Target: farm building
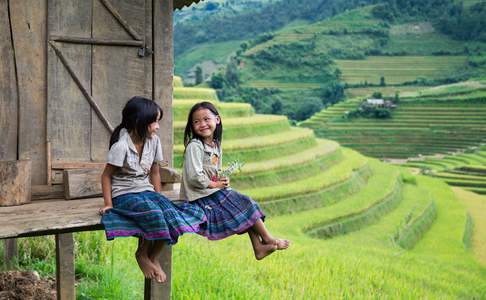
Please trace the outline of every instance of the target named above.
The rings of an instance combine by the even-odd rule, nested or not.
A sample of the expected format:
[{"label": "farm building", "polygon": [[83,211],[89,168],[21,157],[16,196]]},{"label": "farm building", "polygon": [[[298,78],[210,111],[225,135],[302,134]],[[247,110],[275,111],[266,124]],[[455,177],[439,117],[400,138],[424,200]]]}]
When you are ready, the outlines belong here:
[{"label": "farm building", "polygon": [[[96,208],[103,204],[101,197],[66,202],[64,184],[67,170],[100,167],[106,158],[109,135],[121,119],[121,108],[131,96],[139,95],[151,98],[159,104],[165,112],[161,125],[160,136],[167,165],[171,165],[173,144],[171,115],[173,68],[173,10],[200,1],[194,0],[25,0],[16,1],[2,0],[0,4],[0,120],[0,161],[10,163],[2,173],[2,183],[17,175],[14,169],[20,170],[21,161],[29,161],[30,167],[23,167],[22,171],[31,174],[31,181],[23,192],[27,197],[25,205],[13,207],[0,207],[0,238],[6,239],[6,254],[8,259],[16,254],[15,238],[36,235],[55,234],[58,260],[57,275],[58,299],[75,299],[73,263],[73,231],[101,229]],[[146,298],[170,298],[170,283],[163,286],[147,282],[146,287]],[[170,250],[163,253],[170,266]],[[14,198],[9,204],[20,204]]]}]

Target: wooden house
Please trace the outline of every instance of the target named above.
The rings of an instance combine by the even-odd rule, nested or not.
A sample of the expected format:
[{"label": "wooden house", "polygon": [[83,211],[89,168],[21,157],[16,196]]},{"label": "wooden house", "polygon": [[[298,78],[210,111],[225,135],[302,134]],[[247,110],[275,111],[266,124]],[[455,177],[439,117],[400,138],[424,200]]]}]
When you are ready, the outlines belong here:
[{"label": "wooden house", "polygon": [[[101,164],[105,161],[110,133],[121,120],[121,108],[131,96],[140,95],[152,98],[165,110],[160,132],[165,157],[171,165],[173,144],[171,115],[173,64],[173,10],[189,5],[199,0],[0,0],[0,161],[30,160],[33,201],[29,204],[12,207],[0,207],[0,238],[6,239],[6,256],[15,255],[15,237],[56,234],[58,299],[75,299],[72,232],[102,229],[96,211],[102,204],[101,198],[67,201],[63,200],[63,172],[68,169]],[[146,282],[146,299],[170,298],[170,282],[164,285]],[[165,267],[170,272],[170,250],[164,252]]]}]

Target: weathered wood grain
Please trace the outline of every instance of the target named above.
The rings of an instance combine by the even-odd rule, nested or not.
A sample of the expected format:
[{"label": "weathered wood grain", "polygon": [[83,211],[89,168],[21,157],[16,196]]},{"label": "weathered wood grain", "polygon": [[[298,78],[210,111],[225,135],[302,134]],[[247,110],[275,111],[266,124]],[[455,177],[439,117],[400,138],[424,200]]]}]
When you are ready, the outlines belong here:
[{"label": "weathered wood grain", "polygon": [[75,276],[74,253],[74,241],[72,233],[66,233],[64,234],[56,234],[55,238],[56,244],[56,275],[57,297],[58,300],[76,300],[75,285]]},{"label": "weathered wood grain", "polygon": [[7,269],[13,268],[16,264],[18,257],[18,248],[16,239],[8,239],[4,240],[4,259],[5,265]]},{"label": "weathered wood grain", "polygon": [[[93,49],[93,72],[92,91],[99,104],[101,110],[105,112],[110,122],[116,126],[121,122],[121,111],[127,101],[133,96],[137,95],[151,97],[146,91],[151,91],[152,80],[151,71],[152,61],[150,57],[138,57],[138,50],[130,47],[112,47],[95,45]],[[108,10],[98,1],[93,1],[93,37],[99,39],[124,39],[131,38],[124,29]],[[112,2],[112,6],[131,27],[139,33],[147,34],[151,38],[151,26],[146,29],[146,18],[151,18],[151,14],[146,17],[146,0],[124,0]],[[105,161],[108,148],[110,133],[103,128],[99,119],[94,115],[92,116],[91,151],[93,161]]]},{"label": "weathered wood grain", "polygon": [[173,140],[172,97],[173,90],[172,86],[173,76],[173,68],[174,62],[172,41],[173,39],[173,25],[172,23],[173,1],[154,1],[154,35],[156,39],[154,42],[154,99],[162,108],[164,112],[164,117],[161,122],[160,129],[160,136],[162,144],[164,159],[168,161],[170,167],[173,165]]},{"label": "weathered wood grain", "polygon": [[69,200],[89,197],[102,196],[101,175],[104,169],[70,169],[64,171],[64,181],[65,199]]},{"label": "weathered wood grain", "polygon": [[[99,197],[79,200],[68,201],[62,200],[49,200],[37,201],[17,207],[0,207],[0,239],[31,236],[42,235],[89,230],[98,230],[103,229],[100,223],[100,217],[98,213],[99,208],[103,206],[103,198]],[[173,190],[161,193],[173,201],[178,199],[179,190]]]},{"label": "weathered wood grain", "polygon": [[0,1],[0,89],[0,135],[1,139],[0,148],[0,160],[17,160],[17,144],[18,118],[18,96],[14,57],[14,51],[11,33],[11,25],[9,20],[8,1]]},{"label": "weathered wood grain", "polygon": [[61,36],[51,36],[51,41],[67,43],[78,44],[104,45],[107,46],[118,46],[137,47],[141,47],[144,45],[143,41],[127,40],[102,39],[86,38],[79,37]]},{"label": "weathered wood grain", "polygon": [[106,0],[100,0],[100,1],[112,15],[125,30],[126,32],[130,34],[133,39],[141,41],[142,37],[134,30],[126,20],[126,19],[121,16],[116,8],[112,5],[110,1]]},{"label": "weathered wood grain", "polygon": [[31,160],[24,160],[22,161],[0,161],[0,206],[7,206],[22,205],[31,201]]},{"label": "weathered wood grain", "polygon": [[[173,1],[153,1],[153,13],[154,17],[153,24],[155,41],[153,41],[154,57],[153,73],[154,81],[153,99],[161,106],[164,112],[164,117],[161,122],[160,135],[163,149],[164,159],[169,162],[169,167],[173,165],[173,147],[172,92],[173,70],[174,61],[173,54]],[[171,299],[171,267],[172,263],[171,259],[172,255],[170,248],[166,246],[161,253],[162,261],[162,265],[168,278],[167,283],[162,285],[153,283],[149,291],[144,294],[149,295],[151,299]]]},{"label": "weathered wood grain", "polygon": [[33,185],[32,188],[32,201],[38,200],[57,199],[64,199],[64,185]]},{"label": "weathered wood grain", "polygon": [[177,183],[181,182],[182,177],[181,176],[176,169],[171,168],[167,167],[160,167],[161,182],[164,183]]},{"label": "weathered wood grain", "polygon": [[[69,160],[90,161],[90,143],[91,109],[84,96],[52,48],[48,46],[48,87],[47,114],[48,118],[47,127],[48,140],[52,143],[52,160]],[[92,9],[90,1],[62,0],[48,0],[48,35],[69,35],[90,38],[91,34]],[[59,43],[57,46],[75,71],[82,85],[89,88],[91,84],[91,45],[76,45]]]},{"label": "weathered wood grain", "polygon": [[33,184],[46,184],[48,176],[46,162],[46,99],[47,95],[46,86],[46,68],[47,64],[46,45],[46,33],[47,1],[24,0],[22,1],[10,1],[10,7],[13,39],[16,52],[16,63],[19,88],[19,124],[18,145],[19,159],[28,159],[32,161]]}]

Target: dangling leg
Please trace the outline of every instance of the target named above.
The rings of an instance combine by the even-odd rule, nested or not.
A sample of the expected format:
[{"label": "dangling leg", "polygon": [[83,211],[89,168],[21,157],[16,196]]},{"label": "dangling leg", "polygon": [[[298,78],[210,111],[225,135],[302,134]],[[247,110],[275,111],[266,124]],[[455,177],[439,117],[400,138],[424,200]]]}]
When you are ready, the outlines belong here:
[{"label": "dangling leg", "polygon": [[166,243],[162,240],[155,240],[152,244],[150,249],[149,250],[148,255],[151,262],[155,265],[156,269],[155,278],[157,282],[162,283],[166,281],[166,275],[161,266],[159,260],[159,256],[165,244]]},{"label": "dangling leg", "polygon": [[274,243],[277,247],[277,250],[283,250],[288,248],[290,243],[290,241],[285,239],[277,239],[275,238],[269,233],[261,219],[258,219],[257,221],[252,228],[257,234],[261,237],[264,244],[269,244],[273,245]]},{"label": "dangling leg", "polygon": [[260,236],[254,230],[250,228],[248,231],[248,234],[250,238],[253,248],[255,257],[258,261],[264,258],[274,252],[277,248],[278,247],[274,244],[263,244],[261,240],[260,241]]},{"label": "dangling leg", "polygon": [[147,278],[151,278],[151,279],[155,278],[156,271],[156,267],[155,266],[150,260],[148,255],[150,247],[150,241],[146,240],[142,238],[139,238],[138,248],[137,249],[135,254],[137,262],[145,277]]}]

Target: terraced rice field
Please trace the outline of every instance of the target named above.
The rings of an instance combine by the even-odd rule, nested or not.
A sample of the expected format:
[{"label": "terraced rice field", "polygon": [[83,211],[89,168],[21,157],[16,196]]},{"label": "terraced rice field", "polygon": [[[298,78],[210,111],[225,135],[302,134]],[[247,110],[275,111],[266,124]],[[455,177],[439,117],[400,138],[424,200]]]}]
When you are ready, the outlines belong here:
[{"label": "terraced rice field", "polygon": [[465,190],[479,194],[486,194],[486,147],[481,147],[472,153],[458,153],[454,155],[441,156],[425,157],[418,159],[410,160],[403,165],[412,168],[417,168],[421,169],[422,173],[438,178],[450,185],[459,187]]},{"label": "terraced rice field", "polygon": [[425,95],[401,100],[389,119],[359,118],[347,119],[343,117],[347,112],[356,109],[359,105],[361,99],[352,99],[332,106],[316,114],[309,119],[301,123],[301,127],[313,128],[318,136],[338,141],[341,145],[350,147],[366,155],[381,158],[406,158],[431,155],[440,153],[445,154],[470,149],[486,142],[486,93],[479,89],[468,89],[464,86],[457,86],[441,89],[435,89],[435,95],[429,90],[425,90]]},{"label": "terraced rice field", "polygon": [[[239,124],[245,134],[239,137],[237,133],[223,140],[224,162],[229,162],[228,157],[242,155],[245,165],[242,172],[232,177],[232,186],[258,200],[267,215],[266,224],[275,236],[289,238],[292,242],[290,249],[276,253],[259,262],[254,259],[247,236],[236,236],[217,242],[210,242],[199,236],[184,236],[172,250],[172,298],[177,299],[458,299],[486,299],[486,269],[471,249],[481,251],[482,247],[464,236],[472,236],[475,241],[477,231],[469,226],[466,209],[446,184],[435,178],[411,175],[407,170],[366,157],[333,141],[315,138],[311,130],[281,125],[282,119],[253,114],[250,109],[241,117],[241,107],[233,108],[213,99],[222,112],[223,124]],[[104,239],[101,232],[77,234],[77,274],[82,274],[78,287],[78,294],[83,299],[141,299],[144,282],[133,255],[137,243],[136,239],[121,239],[114,242],[98,242]],[[177,99],[174,103],[174,110],[184,110],[179,104],[189,100]],[[98,260],[86,262],[88,252]],[[176,157],[182,147],[179,143],[175,148]],[[182,117],[175,117],[176,122],[183,122]],[[263,125],[280,130],[265,129]],[[258,128],[250,132],[245,128]],[[231,130],[238,131],[238,125]]]},{"label": "terraced rice field", "polygon": [[337,60],[335,61],[342,73],[342,79],[346,82],[352,84],[367,83],[379,84],[381,76],[384,76],[386,84],[398,84],[413,81],[419,78],[436,78],[443,77],[443,75],[465,66],[466,60],[466,56],[398,56],[394,57],[380,56],[370,56],[363,60]]}]

